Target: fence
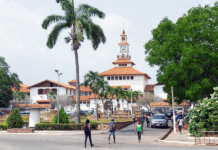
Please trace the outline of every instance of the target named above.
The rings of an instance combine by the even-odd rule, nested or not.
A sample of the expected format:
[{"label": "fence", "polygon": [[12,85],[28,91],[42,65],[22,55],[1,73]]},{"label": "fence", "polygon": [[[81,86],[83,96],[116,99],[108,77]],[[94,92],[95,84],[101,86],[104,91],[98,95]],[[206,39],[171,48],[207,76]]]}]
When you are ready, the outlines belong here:
[{"label": "fence", "polygon": [[195,145],[200,145],[198,144],[203,145],[218,145],[218,131],[197,131],[195,135]]}]

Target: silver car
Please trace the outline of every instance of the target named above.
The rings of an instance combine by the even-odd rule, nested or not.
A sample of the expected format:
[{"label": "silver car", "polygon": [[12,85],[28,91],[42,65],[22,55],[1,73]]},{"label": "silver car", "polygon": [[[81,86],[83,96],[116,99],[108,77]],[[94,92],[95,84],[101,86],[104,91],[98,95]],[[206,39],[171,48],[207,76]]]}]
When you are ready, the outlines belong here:
[{"label": "silver car", "polygon": [[66,110],[65,113],[68,115],[74,115],[74,111],[70,110]]},{"label": "silver car", "polygon": [[151,128],[158,126],[161,126],[168,127],[168,121],[165,115],[166,114],[155,114],[152,119],[151,122]]}]

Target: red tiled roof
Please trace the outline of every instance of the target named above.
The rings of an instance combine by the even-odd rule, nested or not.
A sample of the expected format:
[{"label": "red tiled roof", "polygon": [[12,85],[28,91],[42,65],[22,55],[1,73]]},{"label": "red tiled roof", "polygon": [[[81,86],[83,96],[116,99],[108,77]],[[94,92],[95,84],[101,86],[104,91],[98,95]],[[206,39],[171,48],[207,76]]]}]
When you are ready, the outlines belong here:
[{"label": "red tiled roof", "polygon": [[122,42],[118,43],[118,45],[127,45],[125,44],[130,45],[125,41],[120,41]]},{"label": "red tiled roof", "polygon": [[163,99],[164,102],[168,101],[166,100],[168,99]]},{"label": "red tiled roof", "polygon": [[157,84],[153,84],[152,86],[159,85],[165,85],[161,83],[155,83]]},{"label": "red tiled roof", "polygon": [[51,101],[49,100],[38,100],[35,102],[41,102],[45,103],[45,102],[49,103]]},{"label": "red tiled roof", "polygon": [[[124,89],[129,89],[130,87],[130,85],[120,85],[118,86]],[[117,86],[110,86],[114,88],[119,87]]]},{"label": "red tiled roof", "polygon": [[97,74],[100,75],[107,76],[116,75],[114,76],[119,75],[144,75],[146,78],[151,79],[150,76],[149,76],[145,73],[143,73],[131,67],[115,67],[111,69],[104,72]]},{"label": "red tiled roof", "polygon": [[67,83],[76,83],[76,80],[72,80]]},{"label": "red tiled roof", "polygon": [[[49,108],[50,106],[50,104],[19,104],[19,107],[22,108]],[[16,104],[15,107],[18,107],[18,104]]]},{"label": "red tiled roof", "polygon": [[136,64],[128,59],[118,59],[115,61],[111,63],[116,64],[131,64],[135,65]]},{"label": "red tiled roof", "polygon": [[121,36],[126,36],[124,29],[123,32]]},{"label": "red tiled roof", "polygon": [[[27,85],[23,83],[24,84],[20,84],[20,88],[21,86],[20,91],[26,93],[30,93],[30,89],[28,89],[28,85]],[[15,90],[15,88],[12,88],[12,90]]]},{"label": "red tiled roof", "polygon": [[154,92],[154,90],[153,85],[149,85],[147,84],[144,90],[145,91]]},{"label": "red tiled roof", "polygon": [[89,86],[85,87],[86,86],[80,86],[80,89],[81,91],[92,92],[92,91]]},{"label": "red tiled roof", "polygon": [[[90,101],[89,97],[91,96],[80,96],[80,101]],[[76,101],[76,96],[72,96],[73,100]]]},{"label": "red tiled roof", "polygon": [[[152,102],[151,101],[150,106],[172,106],[168,104],[170,103],[166,102]],[[174,106],[182,106],[182,105],[183,104],[183,106],[187,106],[191,106],[191,103],[189,102],[184,102],[184,103],[178,105],[175,101]]]}]

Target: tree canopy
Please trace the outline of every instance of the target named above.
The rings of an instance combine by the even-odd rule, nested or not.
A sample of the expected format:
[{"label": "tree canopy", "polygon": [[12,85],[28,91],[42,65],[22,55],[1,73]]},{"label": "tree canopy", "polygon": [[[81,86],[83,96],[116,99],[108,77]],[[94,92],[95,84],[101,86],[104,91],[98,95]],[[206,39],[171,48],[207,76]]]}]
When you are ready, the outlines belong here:
[{"label": "tree canopy", "polygon": [[174,89],[174,94],[178,103],[180,103],[184,100],[194,101],[202,99],[207,96],[214,92],[212,87],[217,86],[218,82],[218,48],[217,50],[218,44],[218,2],[216,2],[212,8],[208,4],[204,7],[194,7],[188,10],[188,13],[179,18],[176,23],[174,23],[166,17],[159,24],[157,28],[152,30],[153,38],[148,41],[144,46],[146,50],[145,51],[146,56],[145,60],[148,61],[150,66],[156,65],[160,67],[157,72],[157,82],[165,84],[164,91],[168,94],[168,98],[171,102],[171,85]]},{"label": "tree canopy", "polygon": [[0,57],[0,108],[3,107],[8,107],[10,105],[10,101],[14,98],[12,88],[19,89],[20,87],[20,83],[22,83],[19,79],[17,74],[15,73],[11,73],[9,70],[10,66],[6,63],[4,58],[2,57]]}]

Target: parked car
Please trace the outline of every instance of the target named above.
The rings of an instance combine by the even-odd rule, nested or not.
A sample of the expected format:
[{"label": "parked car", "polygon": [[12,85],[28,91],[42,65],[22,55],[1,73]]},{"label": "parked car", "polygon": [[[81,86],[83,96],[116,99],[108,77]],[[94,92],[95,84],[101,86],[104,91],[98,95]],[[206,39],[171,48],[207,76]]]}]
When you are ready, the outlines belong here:
[{"label": "parked car", "polygon": [[68,115],[74,115],[75,111],[70,110],[66,110],[65,113]]},{"label": "parked car", "polygon": [[0,110],[0,115],[4,115],[6,113],[1,111]]},{"label": "parked car", "polygon": [[152,113],[152,111],[150,110],[144,110],[142,113],[146,115],[147,114],[151,115]]},{"label": "parked car", "polygon": [[20,111],[20,114],[30,114],[30,110],[25,110],[27,111]]},{"label": "parked car", "polygon": [[167,110],[166,109],[165,114],[167,118],[172,118],[173,114],[173,111],[171,110]]},{"label": "parked car", "polygon": [[[181,117],[183,120],[186,115],[187,117],[187,114],[182,113],[184,114],[181,113],[175,116],[175,118],[176,121]],[[173,117],[171,119],[173,124]]]},{"label": "parked car", "polygon": [[161,126],[168,127],[168,121],[165,115],[166,114],[154,114],[154,115],[151,121],[151,128],[158,126]]},{"label": "parked car", "polygon": [[156,114],[163,113],[163,110],[161,109],[154,109],[153,112],[153,114]]}]

